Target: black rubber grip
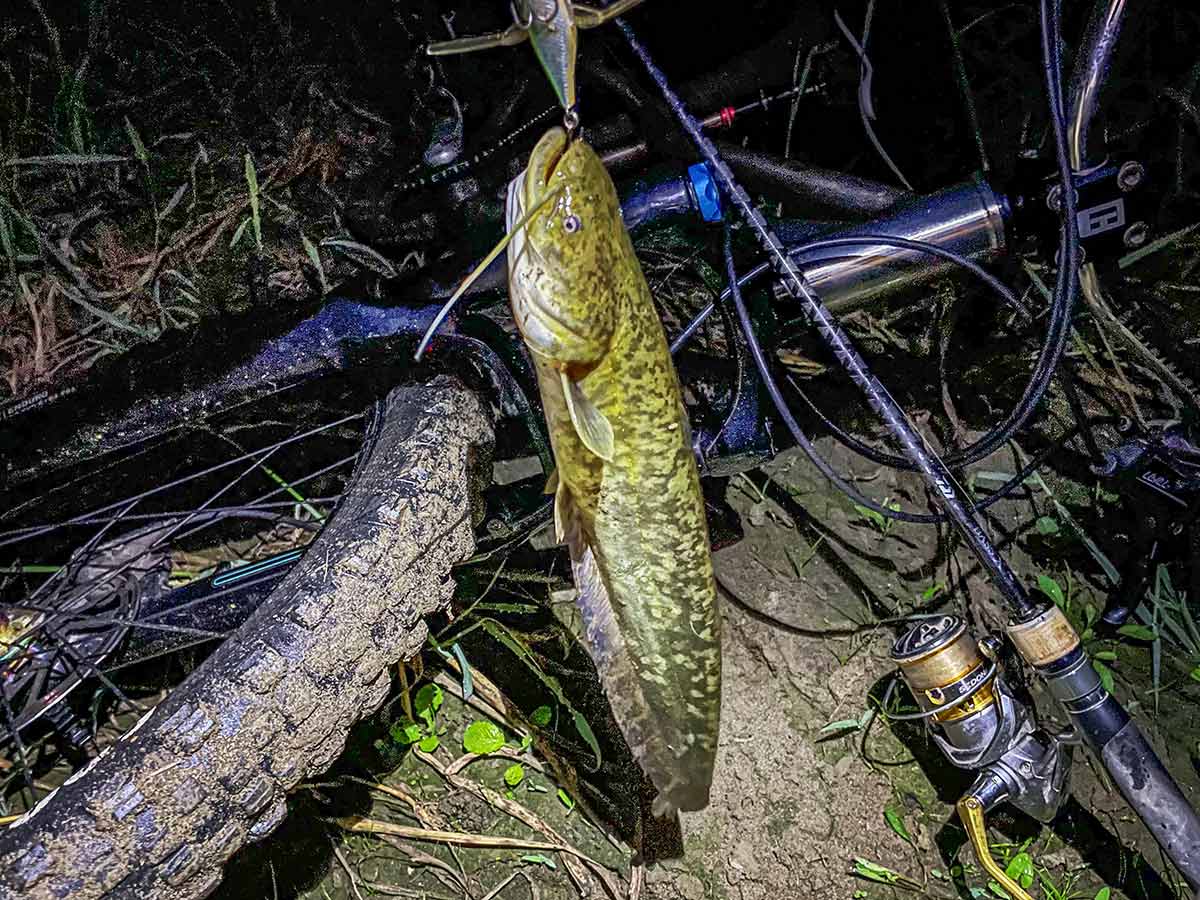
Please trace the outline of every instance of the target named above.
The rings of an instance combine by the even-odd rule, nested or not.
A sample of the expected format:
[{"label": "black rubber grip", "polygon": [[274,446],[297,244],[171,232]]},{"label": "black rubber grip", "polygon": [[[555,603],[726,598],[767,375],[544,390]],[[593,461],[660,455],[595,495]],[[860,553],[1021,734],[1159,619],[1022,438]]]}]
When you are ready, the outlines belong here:
[{"label": "black rubber grip", "polygon": [[1117,700],[1105,692],[1100,702],[1086,709],[1078,709],[1082,704],[1077,701],[1065,705],[1076,727],[1101,760],[1125,799],[1151,831],[1165,853],[1187,881],[1193,891],[1200,890],[1200,818],[1137,726]]}]

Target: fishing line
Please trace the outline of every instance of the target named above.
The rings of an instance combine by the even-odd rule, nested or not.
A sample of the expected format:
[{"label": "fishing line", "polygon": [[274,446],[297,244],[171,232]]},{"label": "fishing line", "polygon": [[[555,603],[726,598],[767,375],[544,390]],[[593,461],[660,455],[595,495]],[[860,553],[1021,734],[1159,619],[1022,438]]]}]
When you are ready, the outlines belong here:
[{"label": "fishing line", "polygon": [[414,180],[407,181],[398,185],[396,189],[399,194],[404,194],[440,183],[470,170],[477,165],[499,152],[536,125],[550,118],[560,108],[556,106],[548,108],[521,125],[494,144],[478,152],[470,158],[456,162],[432,171]]}]

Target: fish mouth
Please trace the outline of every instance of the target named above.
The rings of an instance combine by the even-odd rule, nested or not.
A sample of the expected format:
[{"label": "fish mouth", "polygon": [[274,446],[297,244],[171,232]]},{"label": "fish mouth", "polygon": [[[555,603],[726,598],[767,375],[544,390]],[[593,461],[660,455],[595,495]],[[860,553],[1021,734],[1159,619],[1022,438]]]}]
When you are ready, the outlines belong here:
[{"label": "fish mouth", "polygon": [[528,175],[527,188],[527,200],[536,202],[549,185],[571,144],[570,138],[565,129],[556,126],[545,133],[533,150],[527,170]]}]

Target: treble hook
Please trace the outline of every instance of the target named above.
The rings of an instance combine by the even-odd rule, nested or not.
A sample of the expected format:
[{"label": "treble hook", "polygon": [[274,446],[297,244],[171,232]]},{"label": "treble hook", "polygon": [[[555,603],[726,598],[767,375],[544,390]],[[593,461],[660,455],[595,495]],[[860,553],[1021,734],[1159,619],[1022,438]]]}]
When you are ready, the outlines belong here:
[{"label": "treble hook", "polygon": [[550,26],[560,14],[559,4],[563,0],[552,0],[548,3],[543,3],[543,10],[540,14],[537,8],[538,4],[538,0],[529,0],[529,8],[531,17],[535,18],[540,24]]},{"label": "treble hook", "polygon": [[516,0],[510,0],[510,12],[517,28],[523,31],[529,31],[533,24],[535,16],[532,6],[526,7],[528,14],[528,18],[524,21],[520,16],[518,6]]}]

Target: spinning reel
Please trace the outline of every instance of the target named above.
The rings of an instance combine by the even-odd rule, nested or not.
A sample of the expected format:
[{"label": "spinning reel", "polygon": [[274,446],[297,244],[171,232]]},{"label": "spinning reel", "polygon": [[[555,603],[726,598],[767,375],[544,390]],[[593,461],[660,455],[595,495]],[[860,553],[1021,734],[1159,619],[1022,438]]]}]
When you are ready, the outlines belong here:
[{"label": "spinning reel", "polygon": [[[991,856],[988,846],[984,814],[1006,800],[1039,821],[1051,822],[1067,795],[1074,737],[1052,734],[1038,727],[1033,710],[1007,685],[999,665],[1000,638],[991,634],[976,642],[963,618],[947,615],[921,622],[896,640],[890,653],[922,712],[890,718],[923,720],[942,752],[954,766],[978,773],[976,781],[956,806],[981,867],[1018,900],[1029,897]],[[1054,629],[1056,621],[1035,627]]]},{"label": "spinning reel", "polygon": [[974,783],[956,806],[981,867],[1016,900],[1031,900],[990,855],[984,816],[1005,800],[1043,823],[1053,819],[1066,796],[1073,745],[1086,742],[1112,776],[1115,784],[1170,856],[1188,868],[1200,857],[1200,832],[1181,792],[1128,715],[1103,686],[1072,626],[1058,607],[1047,603],[1029,615],[1011,620],[1005,631],[1022,658],[1042,676],[1050,692],[1071,719],[1072,727],[1067,733],[1053,733],[1039,726],[1034,711],[1007,685],[999,663],[1000,638],[992,634],[977,642],[961,617],[950,615],[921,622],[896,640],[890,653],[922,711],[897,718],[923,719],[937,744],[952,765],[978,773]]}]

